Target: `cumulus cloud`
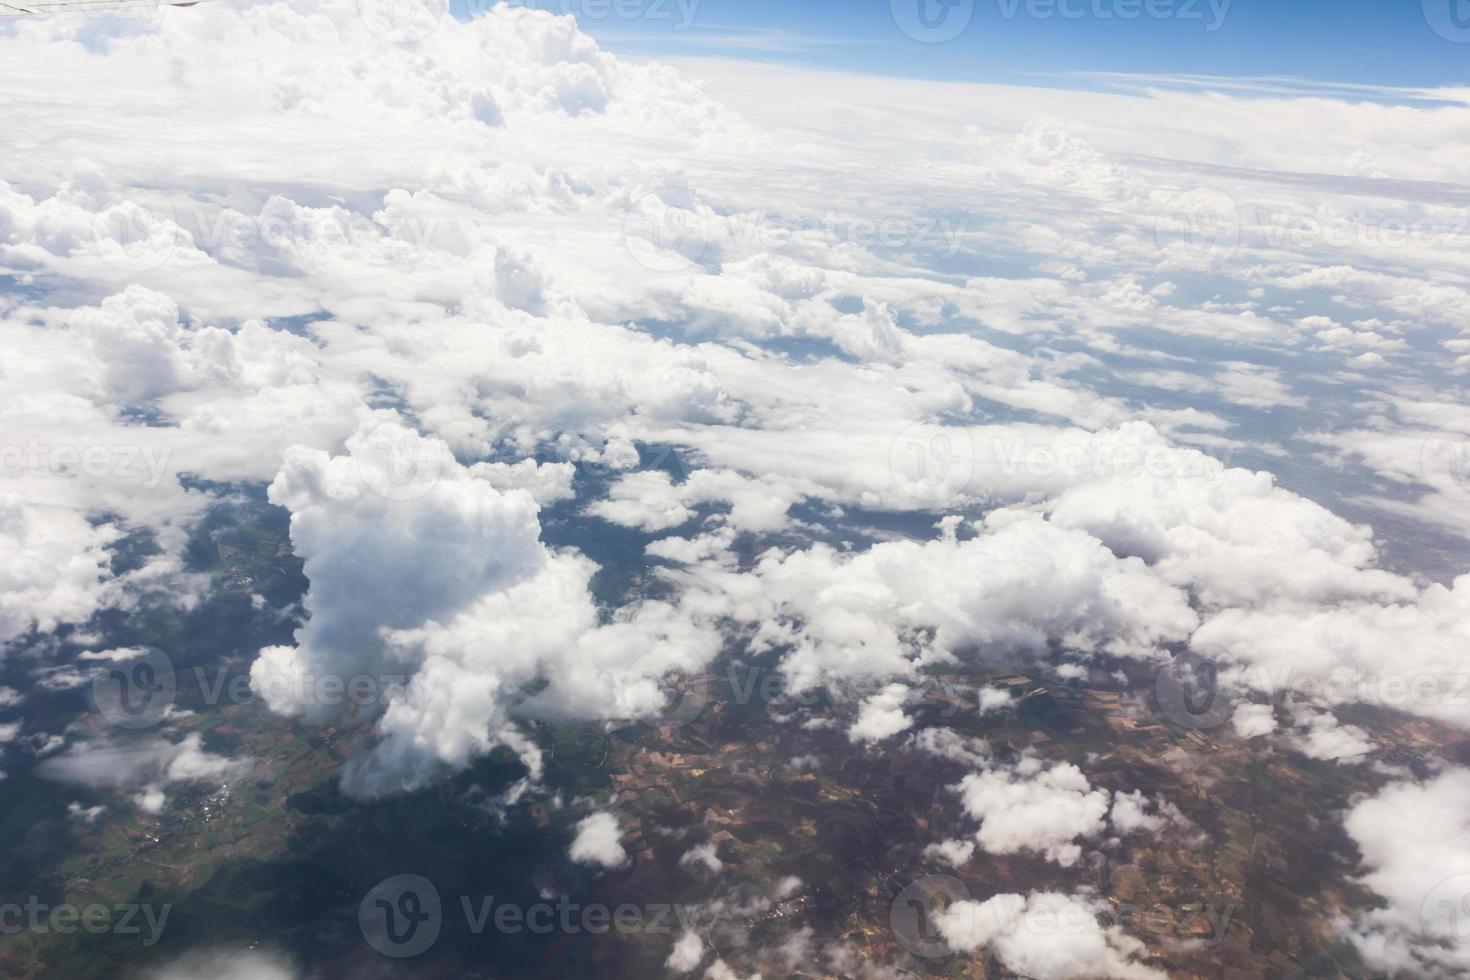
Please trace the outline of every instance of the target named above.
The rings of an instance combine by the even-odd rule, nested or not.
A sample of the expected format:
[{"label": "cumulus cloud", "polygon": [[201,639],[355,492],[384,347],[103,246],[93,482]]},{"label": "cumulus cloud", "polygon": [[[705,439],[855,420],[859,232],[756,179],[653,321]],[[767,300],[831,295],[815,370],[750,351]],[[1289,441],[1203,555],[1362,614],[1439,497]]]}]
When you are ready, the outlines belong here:
[{"label": "cumulus cloud", "polygon": [[887,685],[884,690],[864,700],[860,706],[857,719],[849,729],[851,741],[871,744],[882,741],[911,727],[914,721],[904,712],[903,707],[909,693],[907,688],[900,684]]},{"label": "cumulus cloud", "polygon": [[1247,739],[1269,734],[1275,731],[1277,727],[1272,706],[1267,704],[1242,703],[1235,708],[1231,718],[1235,732],[1241,737]]},{"label": "cumulus cloud", "polygon": [[568,853],[573,861],[597,865],[612,869],[625,867],[631,860],[621,842],[621,831],[616,817],[609,812],[603,811],[588,816],[578,823],[575,837],[569,847]]},{"label": "cumulus cloud", "polygon": [[704,956],[704,944],[697,932],[687,930],[678,938],[665,962],[667,968],[677,973],[688,973],[698,966]]},{"label": "cumulus cloud", "polygon": [[[365,424],[340,457],[306,449],[292,450],[270,490],[272,501],[292,511],[291,538],[310,582],[306,625],[296,632],[296,646],[264,648],[251,669],[252,684],[274,711],[320,723],[375,719],[378,741],[370,753],[349,762],[343,786],[358,795],[375,796],[421,787],[441,771],[455,771],[498,744],[517,751],[535,778],[540,773],[540,754],[512,717],[530,683],[541,677],[550,683],[534,699],[535,710],[586,717],[636,717],[658,713],[665,703],[658,681],[669,669],[694,670],[714,652],[714,635],[665,603],[626,608],[612,623],[601,623],[587,586],[596,567],[573,553],[555,553],[541,543],[537,501],[524,487],[502,492],[458,463],[446,445],[388,418]],[[369,700],[320,696],[329,690],[371,692]]]},{"label": "cumulus cloud", "polygon": [[982,822],[974,837],[982,849],[992,854],[1005,855],[1026,851],[1038,853],[1066,868],[1076,864],[1083,854],[1079,841],[1097,837],[1104,831],[1109,810],[1109,793],[1105,790],[1092,788],[1084,774],[1072,764],[1047,765],[1038,757],[1027,755],[1013,768],[997,768],[967,775],[957,786],[966,815]]},{"label": "cumulus cloud", "polygon": [[1104,927],[1097,919],[1108,910],[1106,904],[1086,895],[1069,896],[1051,891],[1028,895],[1001,894],[981,902],[966,900],[953,903],[936,919],[936,926],[950,948],[966,954],[991,948],[1008,970],[1038,980],[1079,980],[1083,978],[1118,978],[1122,980],[1162,980],[1166,974],[1139,961],[1147,955],[1143,943],[1114,926]]},{"label": "cumulus cloud", "polygon": [[1470,821],[1464,803],[1470,791],[1470,771],[1452,768],[1424,783],[1398,782],[1354,806],[1345,817],[1345,827],[1360,850],[1365,870],[1362,882],[1386,900],[1387,907],[1359,914],[1353,922],[1348,935],[1368,963],[1376,969],[1408,975],[1443,978],[1463,975],[1470,948],[1463,929],[1464,900],[1470,892]]}]

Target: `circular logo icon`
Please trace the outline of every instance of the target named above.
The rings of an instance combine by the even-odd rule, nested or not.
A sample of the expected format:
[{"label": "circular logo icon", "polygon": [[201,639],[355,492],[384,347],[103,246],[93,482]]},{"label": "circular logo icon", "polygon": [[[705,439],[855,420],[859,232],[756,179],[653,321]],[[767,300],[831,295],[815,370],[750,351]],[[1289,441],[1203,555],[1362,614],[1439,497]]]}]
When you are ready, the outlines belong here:
[{"label": "circular logo icon", "polygon": [[447,8],[447,0],[358,0],[358,11],[368,30],[382,40],[396,44],[412,44],[423,40],[433,32]]},{"label": "circular logo icon", "polygon": [[1155,687],[1156,698],[1161,711],[1172,722],[1191,729],[1210,729],[1229,721],[1234,713],[1235,700],[1221,685],[1219,674],[1225,663],[1223,658],[1204,655],[1194,651],[1186,651],[1162,666],[1156,676]]},{"label": "circular logo icon", "polygon": [[1193,261],[1203,263],[1224,263],[1234,255],[1240,240],[1240,216],[1234,199],[1222,191],[1211,188],[1198,188],[1170,198],[1155,220],[1155,239],[1160,248],[1166,251],[1181,253]]},{"label": "circular logo icon", "polygon": [[124,273],[135,274],[151,271],[164,265],[174,254],[185,234],[178,224],[172,203],[166,198],[151,200],[145,205],[126,198],[114,198],[93,215],[92,230],[93,241],[99,255],[105,262]]},{"label": "circular logo icon", "polygon": [[1427,439],[1421,450],[1421,471],[1427,483],[1444,496],[1461,500],[1470,499],[1470,419],[1462,419],[1439,429]]},{"label": "circular logo icon", "polygon": [[923,43],[942,43],[956,38],[967,29],[974,15],[974,0],[891,0],[890,6],[893,19],[899,28],[910,38]]},{"label": "circular logo icon", "polygon": [[443,922],[441,899],[435,886],[426,878],[416,875],[400,875],[388,879],[375,886],[362,901],[359,908],[359,923],[362,934],[371,947],[384,956],[397,959],[415,957],[425,952],[437,941]]},{"label": "circular logo icon", "polygon": [[710,226],[707,207],[692,191],[681,187],[667,187],[640,197],[628,215],[624,227],[624,240],[631,255],[641,264],[655,272],[666,273],[682,270],[692,263],[697,264],[709,246]]},{"label": "circular logo icon", "polygon": [[901,891],[892,904],[890,912],[890,925],[901,944],[914,955],[925,958],[938,958],[950,955],[952,951],[945,941],[937,923],[938,918],[955,902],[969,900],[971,895],[967,887],[957,878],[947,875],[930,875],[913,882]]},{"label": "circular logo icon", "polygon": [[373,427],[353,446],[353,455],[364,483],[374,492],[389,500],[402,502],[419,498],[428,493],[442,476],[446,461],[447,449],[435,439],[425,437],[397,421],[387,420]]},{"label": "circular logo icon", "polygon": [[1432,30],[1441,37],[1454,43],[1470,43],[1470,3],[1465,0],[1422,0],[1422,7],[1425,19]]},{"label": "circular logo icon", "polygon": [[140,730],[156,726],[165,716],[176,698],[176,680],[172,661],[163,651],[150,647],[137,650],[131,659],[114,661],[98,669],[92,681],[92,699],[96,711],[114,725],[125,729]]},{"label": "circular logo icon", "polygon": [[638,719],[653,727],[681,727],[697,721],[709,703],[708,680],[703,674],[690,675],[681,664],[695,662],[695,654],[682,648],[663,646],[642,655],[619,678],[623,685],[636,688],[651,685],[657,689],[652,693],[661,699],[661,707],[653,713],[642,712]]},{"label": "circular logo icon", "polygon": [[1426,898],[1421,908],[1421,919],[1425,934],[1449,942],[1447,953],[1462,960],[1470,960],[1470,874],[1461,874],[1445,880],[1433,889]]},{"label": "circular logo icon", "polygon": [[903,430],[891,445],[889,453],[889,469],[895,481],[903,492],[912,499],[928,504],[943,504],[964,495],[973,479],[975,466],[975,453],[973,439],[968,428],[946,426],[930,423],[914,423]]}]

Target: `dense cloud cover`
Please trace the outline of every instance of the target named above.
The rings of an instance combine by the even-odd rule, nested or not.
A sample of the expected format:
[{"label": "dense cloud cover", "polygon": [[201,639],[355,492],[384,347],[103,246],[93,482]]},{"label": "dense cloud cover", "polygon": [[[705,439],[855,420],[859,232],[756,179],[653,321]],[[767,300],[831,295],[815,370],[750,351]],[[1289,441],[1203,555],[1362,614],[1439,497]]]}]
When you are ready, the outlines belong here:
[{"label": "dense cloud cover", "polygon": [[[508,747],[534,783],[544,773],[531,719],[654,720],[668,707],[667,675],[702,671],[731,636],[775,658],[793,691],[863,680],[871,691],[842,723],[859,751],[879,751],[914,733],[908,698],[923,671],[984,652],[1083,670],[1109,656],[1160,664],[1187,648],[1223,658],[1225,682],[1270,703],[1236,708],[1232,731],[1317,758],[1358,765],[1374,746],[1334,716],[1324,677],[1360,701],[1392,677],[1456,676],[1470,640],[1470,588],[1449,545],[1417,552],[1381,529],[1464,536],[1470,517],[1458,447],[1470,430],[1454,396],[1470,361],[1464,255],[1446,238],[1459,204],[1436,189],[1470,179],[1464,154],[1405,149],[1463,144],[1470,112],[1455,93],[1419,93],[1433,108],[1286,95],[1265,100],[1172,88],[1117,94],[847,79],[790,69],[672,68],[613,58],[564,17],[500,5],[465,24],[447,19],[410,44],[384,38],[350,1],[209,4],[142,23],[53,16],[0,25],[0,74],[13,101],[0,178],[0,640],[8,650],[160,594],[187,606],[211,587],[183,561],[191,530],[235,485],[268,486],[310,582],[293,644],[258,650],[250,676],[270,710],[317,725],[360,726],[368,737],[344,770],[343,788],[364,799],[415,790]],[[976,836],[935,844],[946,861],[1026,851],[1068,867],[1108,833],[1159,833],[1162,809],[1134,795],[1096,789],[1075,765],[998,764],[972,746],[956,796]],[[1088,897],[1047,894],[990,898],[991,925],[953,915],[944,932],[957,949],[993,948],[1009,969],[1035,976],[1150,976],[1130,939],[1096,925]],[[1382,829],[1405,800],[1440,817],[1458,804],[1451,775],[1363,803],[1348,819],[1386,909],[1353,927],[1372,957],[1428,970],[1445,957],[1407,948],[1405,915],[1433,885]],[[125,785],[152,807],[171,781],[225,775],[230,765],[181,740],[130,753],[78,735],[47,767],[57,779]],[[610,608],[593,597],[594,560],[544,540],[544,511],[557,505],[591,526],[637,531],[660,595]],[[570,856],[614,868],[626,858],[610,813],[583,821]],[[1033,944],[1027,918],[1077,908],[1092,922],[1066,947]],[[383,695],[361,711],[307,696],[324,679],[369,678]],[[779,98],[795,83],[862,111],[848,128],[815,125],[818,100]],[[1464,700],[1429,697],[1402,708],[1470,727]],[[118,543],[141,533],[157,547],[122,563]],[[877,512],[910,530],[859,534]],[[1425,229],[1402,241],[1383,233],[1390,219]],[[684,942],[670,964],[691,969],[702,949]],[[674,447],[670,465],[645,466],[649,446]],[[89,101],[47,86],[61,72]]]}]

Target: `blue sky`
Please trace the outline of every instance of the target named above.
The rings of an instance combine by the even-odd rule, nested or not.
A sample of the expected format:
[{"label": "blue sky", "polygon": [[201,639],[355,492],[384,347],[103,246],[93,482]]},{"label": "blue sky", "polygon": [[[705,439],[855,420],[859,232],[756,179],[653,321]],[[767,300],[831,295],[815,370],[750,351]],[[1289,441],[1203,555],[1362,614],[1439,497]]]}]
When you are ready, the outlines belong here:
[{"label": "blue sky", "polygon": [[[1369,85],[1422,87],[1470,83],[1470,0],[784,0],[521,0],[527,5],[576,14],[583,29],[616,52],[667,57],[715,55],[774,60],[882,74],[950,80],[1062,82],[1075,73],[1097,72],[1302,78]],[[919,5],[928,4],[928,23],[954,29],[969,15],[968,25],[955,38],[930,44],[912,39],[897,26],[894,10],[917,26]]]}]

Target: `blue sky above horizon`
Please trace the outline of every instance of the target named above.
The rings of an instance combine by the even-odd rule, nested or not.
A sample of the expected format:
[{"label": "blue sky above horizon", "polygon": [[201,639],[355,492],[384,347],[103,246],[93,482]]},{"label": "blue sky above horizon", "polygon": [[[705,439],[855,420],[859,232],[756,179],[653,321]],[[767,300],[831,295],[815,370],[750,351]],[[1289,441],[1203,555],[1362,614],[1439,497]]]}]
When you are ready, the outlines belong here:
[{"label": "blue sky above horizon", "polygon": [[[876,74],[939,80],[1088,85],[1087,73],[1288,78],[1383,87],[1438,87],[1470,84],[1470,0],[1018,0],[551,0],[520,0],[520,4],[576,15],[581,28],[617,53],[672,58],[708,56],[732,57]],[[919,41],[899,27],[899,20],[932,39],[959,32],[946,40]]]}]

